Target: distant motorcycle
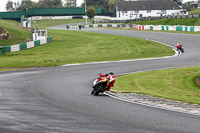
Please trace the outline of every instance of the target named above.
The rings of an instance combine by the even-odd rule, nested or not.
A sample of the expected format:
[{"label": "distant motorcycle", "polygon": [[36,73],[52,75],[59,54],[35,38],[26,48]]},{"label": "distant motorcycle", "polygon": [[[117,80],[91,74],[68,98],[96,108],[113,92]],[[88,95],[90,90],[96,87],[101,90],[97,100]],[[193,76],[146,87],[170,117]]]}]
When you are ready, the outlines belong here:
[{"label": "distant motorcycle", "polygon": [[109,88],[114,86],[115,80],[114,75],[107,74],[107,75],[100,74],[99,73],[100,77],[96,79],[93,83],[93,89],[91,93],[92,94],[96,96],[100,93],[103,93],[104,92]]},{"label": "distant motorcycle", "polygon": [[177,50],[180,54],[180,52],[183,53],[184,53],[184,50],[183,45],[182,45],[178,43],[177,44]]},{"label": "distant motorcycle", "polygon": [[183,46],[179,48],[179,52],[184,53],[184,49]]}]

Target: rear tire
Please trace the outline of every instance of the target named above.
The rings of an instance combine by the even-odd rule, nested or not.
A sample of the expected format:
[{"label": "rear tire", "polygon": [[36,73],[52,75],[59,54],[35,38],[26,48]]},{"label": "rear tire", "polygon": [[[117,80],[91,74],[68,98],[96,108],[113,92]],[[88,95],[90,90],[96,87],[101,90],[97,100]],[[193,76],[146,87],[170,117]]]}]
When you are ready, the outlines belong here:
[{"label": "rear tire", "polygon": [[184,53],[184,49],[181,47],[180,49],[181,53]]}]

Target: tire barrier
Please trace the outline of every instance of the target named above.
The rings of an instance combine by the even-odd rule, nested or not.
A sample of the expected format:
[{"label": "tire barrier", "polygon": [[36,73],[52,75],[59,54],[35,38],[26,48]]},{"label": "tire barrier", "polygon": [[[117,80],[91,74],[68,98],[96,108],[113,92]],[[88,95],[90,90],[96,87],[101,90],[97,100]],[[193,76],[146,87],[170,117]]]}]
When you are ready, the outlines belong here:
[{"label": "tire barrier", "polygon": [[125,27],[129,28],[127,27],[132,28],[134,27],[133,24],[129,25],[128,24],[123,26],[120,24],[92,24],[88,25],[81,25],[82,28],[92,28],[103,27],[107,27],[118,28],[120,27],[127,28]]},{"label": "tire barrier", "polygon": [[78,29],[78,26],[76,25],[71,26],[70,28],[74,29]]},{"label": "tire barrier", "polygon": [[146,30],[161,31],[180,31],[195,32],[199,32],[200,30],[200,26],[187,26],[175,25],[177,26],[169,25],[137,25],[136,28],[138,30]]},{"label": "tire barrier", "polygon": [[[92,24],[88,25],[81,25],[82,28],[90,28],[105,27],[120,28],[118,27],[130,29],[131,28],[139,30],[146,30],[161,31],[183,31],[192,32],[196,32],[200,31],[200,26],[187,26],[175,25],[177,26],[169,25],[143,25],[127,24]],[[74,27],[77,28],[79,27]]]},{"label": "tire barrier", "polygon": [[52,42],[53,40],[53,38],[52,37],[48,37],[48,38],[35,41],[33,41],[25,43],[15,45],[7,46],[2,46],[0,49],[0,54],[5,54],[7,52],[15,52],[19,51],[24,50],[35,47],[46,44],[47,43]]}]

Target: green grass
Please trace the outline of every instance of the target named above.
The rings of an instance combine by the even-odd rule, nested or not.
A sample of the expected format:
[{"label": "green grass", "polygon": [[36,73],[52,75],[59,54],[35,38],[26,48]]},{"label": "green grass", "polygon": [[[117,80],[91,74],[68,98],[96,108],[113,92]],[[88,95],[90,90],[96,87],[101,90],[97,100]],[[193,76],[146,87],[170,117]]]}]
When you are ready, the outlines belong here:
[{"label": "green grass", "polygon": [[133,59],[144,58],[165,56],[174,54],[174,51],[170,48],[164,45],[154,42],[148,40],[140,39],[129,37],[122,36],[91,33],[82,31],[56,30],[49,30],[48,32],[50,36],[53,36],[53,42],[41,46],[26,50],[12,53],[6,53],[6,55],[0,57],[1,62],[0,63],[0,67],[6,68],[11,67],[26,67],[49,66],[54,66],[66,64],[77,63],[93,62],[102,61],[111,61],[118,60]]},{"label": "green grass", "polygon": [[195,79],[200,76],[200,68],[199,66],[197,67],[193,67],[174,69],[151,71],[131,74],[117,77],[115,87],[112,89],[120,92],[133,93],[139,93],[164,98],[176,100],[185,102],[190,103],[200,104],[200,87],[196,84]]},{"label": "green grass", "polygon": [[[146,40],[129,37],[113,35],[107,35],[76,31],[72,31],[52,30],[48,30],[48,34],[53,37],[53,42],[27,50],[11,53],[6,53],[6,55],[0,56],[0,71],[17,70],[26,67],[54,66],[66,64],[79,63],[91,62],[104,61],[108,61],[143,58],[166,56],[174,54],[174,52],[168,47],[155,42],[150,41]],[[195,80],[196,77],[200,76],[199,67],[189,68],[175,69],[155,71],[139,73],[117,77],[117,81],[114,89],[123,92],[133,92],[151,95],[159,97],[167,98],[186,102],[191,103],[195,103],[200,104],[200,87],[196,85]],[[26,36],[29,36],[29,32],[25,30],[18,29],[18,23],[11,21],[4,21],[0,20],[0,25],[6,27],[7,30],[14,35],[12,39],[9,43],[16,42],[16,39],[20,43],[26,40]],[[42,29],[48,26],[71,23],[74,23],[74,20],[53,20],[46,20],[44,21],[37,21],[34,26]],[[80,22],[81,20],[77,20]]]},{"label": "green grass", "polygon": [[22,43],[26,41],[31,40],[32,36],[31,31],[29,31],[20,27],[20,23],[16,22],[17,21],[4,20],[0,20],[0,26],[4,28],[4,29],[8,31],[11,36],[11,39],[7,40],[0,40],[0,46],[4,46],[17,44]]},{"label": "green grass", "polygon": [[76,23],[85,22],[85,19],[62,19],[58,20],[36,20],[36,21],[32,23],[33,28],[36,29],[34,28],[45,29],[47,27],[52,26],[65,24]]},{"label": "green grass", "polygon": [[200,13],[200,9],[196,9],[191,11],[190,10],[189,15],[199,15]]},{"label": "green grass", "polygon": [[199,26],[200,24],[200,18],[187,18],[183,19],[168,19],[152,20],[138,21],[134,21],[128,23],[130,24],[134,24],[149,25],[179,25],[194,26]]}]

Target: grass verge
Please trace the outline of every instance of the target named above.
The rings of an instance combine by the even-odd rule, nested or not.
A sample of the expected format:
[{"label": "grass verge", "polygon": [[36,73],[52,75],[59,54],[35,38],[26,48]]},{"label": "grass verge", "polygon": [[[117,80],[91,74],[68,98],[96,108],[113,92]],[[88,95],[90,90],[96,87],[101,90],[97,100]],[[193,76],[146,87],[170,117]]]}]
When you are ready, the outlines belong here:
[{"label": "grass verge", "polygon": [[36,29],[34,28],[45,29],[47,27],[52,26],[66,24],[74,23],[78,23],[85,22],[85,19],[61,19],[57,20],[37,20],[32,23],[33,28]]},{"label": "grass verge", "polygon": [[8,31],[11,36],[11,39],[7,40],[0,40],[0,46],[4,46],[17,44],[25,42],[29,40],[31,40],[32,36],[31,31],[29,31],[25,29],[20,27],[20,23],[16,22],[17,21],[5,20],[0,20],[0,26],[4,28],[4,29]]},{"label": "grass verge", "polygon": [[200,9],[196,9],[191,11],[190,10],[189,15],[199,15],[200,13]]},{"label": "grass verge", "polygon": [[131,74],[117,77],[116,80],[117,81],[114,88],[112,89],[119,92],[132,93],[139,93],[163,98],[176,100],[195,104],[200,104],[200,88],[197,84],[195,80],[196,80],[196,78],[200,76],[200,68],[199,66],[197,67],[190,67],[186,68],[172,69],[153,71],[144,72]]},{"label": "grass verge", "polygon": [[109,61],[131,59],[137,59],[142,58],[157,57],[173,55],[174,51],[169,47],[152,41],[123,36],[111,35],[92,33],[80,31],[58,30],[48,30],[49,35],[54,37],[54,41],[48,44],[40,46],[30,49],[22,51],[11,53],[6,53],[6,55],[0,57],[1,62],[0,63],[0,68],[17,67],[27,67],[50,66],[54,66],[66,64],[79,63],[92,62]]}]

